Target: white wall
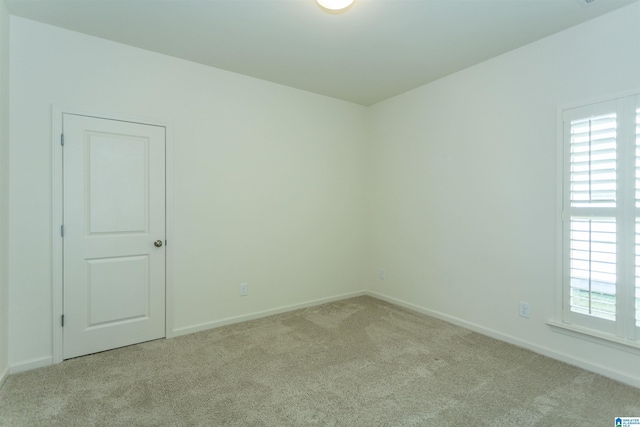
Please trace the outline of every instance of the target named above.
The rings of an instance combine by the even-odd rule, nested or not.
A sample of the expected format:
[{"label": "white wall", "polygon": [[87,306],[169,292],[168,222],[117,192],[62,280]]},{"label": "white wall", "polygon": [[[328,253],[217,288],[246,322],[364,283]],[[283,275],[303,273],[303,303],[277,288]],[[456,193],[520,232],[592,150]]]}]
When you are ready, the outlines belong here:
[{"label": "white wall", "polygon": [[[10,207],[11,214],[10,257],[10,364],[15,371],[50,363],[52,355],[52,187],[51,108],[58,105],[168,120],[173,124],[174,203],[174,240],[168,242],[173,249],[174,329],[180,333],[213,325],[217,321],[357,291],[364,289],[364,188],[363,157],[367,112],[364,107],[52,27],[11,16],[11,166]],[[249,283],[249,297],[239,298],[239,283]]]},{"label": "white wall", "polygon": [[[640,11],[637,3],[371,107],[372,133],[372,259],[369,267],[372,291],[480,330],[640,386],[640,353],[620,351],[552,332],[546,321],[556,319],[556,190],[557,107],[577,103],[622,91],[640,90]],[[518,302],[531,303],[531,319],[518,318]],[[386,268],[386,281],[377,280],[377,269]]]},{"label": "white wall", "polygon": [[8,261],[9,219],[8,215],[9,209],[9,76],[9,44],[10,32],[9,15],[4,1],[0,1],[0,386],[6,377],[9,368],[8,337]]}]

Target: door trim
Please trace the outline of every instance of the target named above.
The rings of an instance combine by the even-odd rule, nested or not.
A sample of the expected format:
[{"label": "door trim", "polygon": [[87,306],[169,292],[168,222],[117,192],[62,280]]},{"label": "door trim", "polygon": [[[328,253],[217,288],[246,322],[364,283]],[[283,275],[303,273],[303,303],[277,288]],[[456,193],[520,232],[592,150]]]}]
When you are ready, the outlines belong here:
[{"label": "door trim", "polygon": [[165,274],[165,337],[170,338],[174,337],[173,326],[174,322],[173,315],[173,254],[173,160],[172,127],[171,122],[145,117],[117,114],[99,111],[52,105],[52,132],[51,136],[52,148],[52,363],[56,364],[63,361],[63,331],[61,323],[61,317],[63,313],[63,240],[60,233],[63,215],[63,169],[60,136],[62,132],[62,124],[63,114],[71,114],[165,127],[165,160],[165,180],[166,238],[167,244],[165,250],[166,259]]}]

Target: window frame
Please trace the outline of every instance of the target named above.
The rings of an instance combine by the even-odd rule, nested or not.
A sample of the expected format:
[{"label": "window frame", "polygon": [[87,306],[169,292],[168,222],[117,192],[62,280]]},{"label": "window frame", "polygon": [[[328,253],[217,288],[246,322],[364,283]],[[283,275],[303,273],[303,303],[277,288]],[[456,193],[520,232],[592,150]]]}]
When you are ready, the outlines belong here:
[{"label": "window frame", "polygon": [[[636,110],[640,108],[640,94],[636,92],[625,92],[575,105],[568,105],[558,108],[557,121],[557,227],[556,258],[557,262],[556,285],[556,320],[547,322],[555,331],[566,333],[609,345],[622,346],[635,352],[640,348],[640,327],[636,325],[635,312],[635,266],[636,224],[640,219],[640,208],[629,207],[629,203],[636,205],[635,185],[636,173]],[[569,279],[570,257],[570,220],[573,212],[575,216],[578,211],[591,214],[594,219],[609,217],[614,217],[616,221],[616,321],[611,321],[575,312],[570,309],[570,292],[571,288]],[[567,139],[571,129],[571,120],[615,111],[617,124],[616,147],[616,208],[571,208],[570,203],[570,144]]]}]

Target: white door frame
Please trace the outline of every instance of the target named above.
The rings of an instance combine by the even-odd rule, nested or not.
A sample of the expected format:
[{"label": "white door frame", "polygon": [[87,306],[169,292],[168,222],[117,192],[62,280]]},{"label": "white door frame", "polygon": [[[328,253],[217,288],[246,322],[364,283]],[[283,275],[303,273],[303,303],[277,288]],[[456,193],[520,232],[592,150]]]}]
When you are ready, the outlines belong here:
[{"label": "white door frame", "polygon": [[63,214],[63,172],[61,139],[63,114],[72,114],[165,127],[166,131],[166,159],[165,170],[166,192],[166,238],[165,313],[165,332],[166,338],[171,338],[175,335],[173,331],[173,203],[173,160],[172,127],[170,122],[144,117],[125,115],[53,105],[52,110],[52,258],[52,363],[56,364],[63,361],[63,330],[61,322],[63,311],[63,240],[61,234],[61,229]]}]

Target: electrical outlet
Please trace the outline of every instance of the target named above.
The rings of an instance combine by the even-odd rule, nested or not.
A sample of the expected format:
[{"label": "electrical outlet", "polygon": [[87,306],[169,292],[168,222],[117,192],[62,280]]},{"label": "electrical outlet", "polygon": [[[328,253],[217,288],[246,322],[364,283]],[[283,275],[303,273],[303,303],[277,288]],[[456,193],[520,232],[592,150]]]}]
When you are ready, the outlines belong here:
[{"label": "electrical outlet", "polygon": [[248,294],[248,285],[247,283],[243,283],[241,284],[240,285],[240,296],[247,296]]},{"label": "electrical outlet", "polygon": [[380,280],[384,280],[386,275],[385,269],[380,269],[379,272],[379,278]]},{"label": "electrical outlet", "polygon": [[530,318],[530,304],[526,302],[520,302],[519,305],[519,316],[526,318]]}]

